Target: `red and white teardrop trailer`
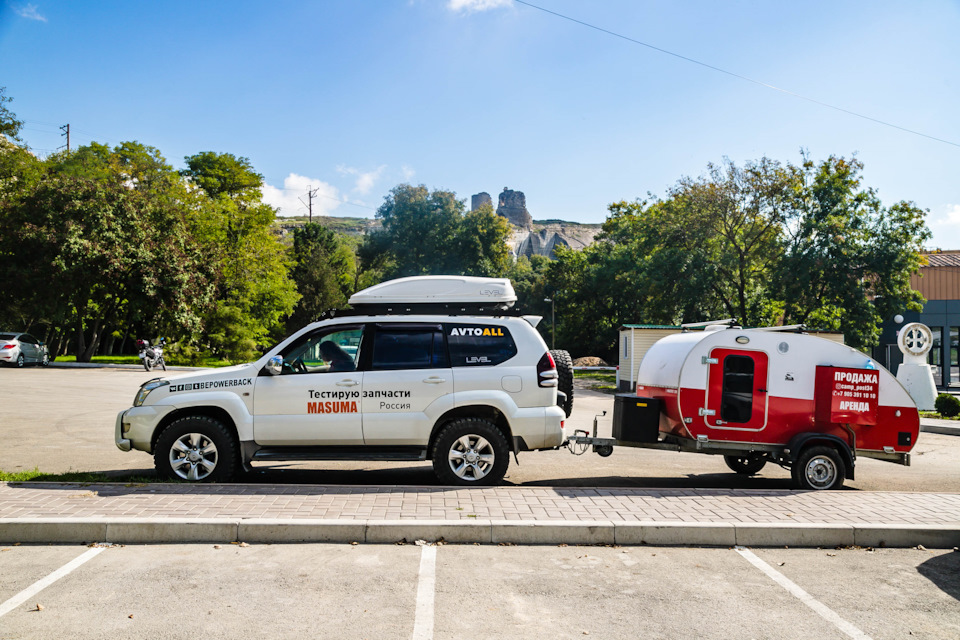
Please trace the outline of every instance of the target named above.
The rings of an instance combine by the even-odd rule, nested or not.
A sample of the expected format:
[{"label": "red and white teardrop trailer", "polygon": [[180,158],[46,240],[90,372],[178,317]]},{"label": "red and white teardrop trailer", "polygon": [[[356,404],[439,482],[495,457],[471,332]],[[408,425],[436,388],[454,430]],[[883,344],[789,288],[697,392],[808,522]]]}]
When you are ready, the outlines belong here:
[{"label": "red and white teardrop trailer", "polygon": [[638,370],[636,395],[617,395],[612,439],[575,435],[570,441],[591,445],[600,455],[609,455],[615,445],[690,451],[723,455],[731,470],[752,476],[769,461],[791,469],[795,485],[804,489],[835,489],[841,487],[845,478],[853,479],[856,458],[863,456],[909,465],[909,453],[917,441],[920,423],[916,404],[896,378],[866,355],[850,347],[802,332],[798,327],[747,329],[735,326],[711,325],[700,331],[687,331],[658,340],[646,353]]}]

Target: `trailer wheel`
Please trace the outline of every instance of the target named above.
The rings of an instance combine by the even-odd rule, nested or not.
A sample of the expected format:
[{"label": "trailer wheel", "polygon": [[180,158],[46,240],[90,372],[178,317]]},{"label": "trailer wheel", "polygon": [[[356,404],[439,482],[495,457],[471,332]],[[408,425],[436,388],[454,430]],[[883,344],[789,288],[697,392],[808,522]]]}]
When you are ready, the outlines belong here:
[{"label": "trailer wheel", "polygon": [[724,456],[724,460],[727,466],[733,471],[741,475],[755,475],[765,466],[766,460],[762,457],[756,454],[751,454],[746,456],[734,456],[730,455]]},{"label": "trailer wheel", "polygon": [[791,471],[794,482],[798,488],[805,490],[821,490],[838,489],[842,487],[846,473],[844,462],[840,454],[835,448],[827,446],[812,446],[803,450],[793,465]]}]

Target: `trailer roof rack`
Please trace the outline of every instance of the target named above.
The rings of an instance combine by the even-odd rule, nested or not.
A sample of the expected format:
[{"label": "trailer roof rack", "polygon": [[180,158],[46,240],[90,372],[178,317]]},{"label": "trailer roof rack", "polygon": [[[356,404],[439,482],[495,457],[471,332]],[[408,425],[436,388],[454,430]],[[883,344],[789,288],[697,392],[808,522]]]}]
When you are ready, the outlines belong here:
[{"label": "trailer roof rack", "polygon": [[777,332],[788,332],[805,333],[807,329],[805,324],[796,324],[794,325],[764,327],[756,327],[747,330]]},{"label": "trailer roof rack", "polygon": [[720,320],[701,322],[680,324],[682,331],[688,331],[691,329],[705,328],[711,326],[726,325],[730,327],[740,326],[737,320],[733,318],[726,319]]}]

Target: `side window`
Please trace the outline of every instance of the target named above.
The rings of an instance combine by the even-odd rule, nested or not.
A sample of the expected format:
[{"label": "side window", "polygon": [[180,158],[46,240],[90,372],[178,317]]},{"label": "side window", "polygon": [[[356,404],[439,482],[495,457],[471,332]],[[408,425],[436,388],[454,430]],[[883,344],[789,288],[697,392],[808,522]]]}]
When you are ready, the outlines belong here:
[{"label": "side window", "polygon": [[517,354],[517,347],[508,329],[502,326],[451,324],[446,326],[451,362],[453,367],[474,366],[492,366],[504,362]]},{"label": "side window", "polygon": [[28,334],[22,334],[19,339],[22,343],[23,342],[30,344],[37,344],[37,340]]},{"label": "side window", "polygon": [[382,328],[377,330],[374,340],[372,370],[379,370],[445,368],[449,366],[441,330],[430,328],[414,329],[392,328]]},{"label": "side window", "polygon": [[746,423],[750,421],[752,414],[754,371],[754,360],[746,356],[729,355],[724,358],[723,365],[723,379],[721,403],[721,418],[727,422]]},{"label": "side window", "polygon": [[354,371],[356,367],[364,329],[360,326],[326,328],[303,337],[286,348],[281,354],[284,360],[283,375],[294,374]]}]

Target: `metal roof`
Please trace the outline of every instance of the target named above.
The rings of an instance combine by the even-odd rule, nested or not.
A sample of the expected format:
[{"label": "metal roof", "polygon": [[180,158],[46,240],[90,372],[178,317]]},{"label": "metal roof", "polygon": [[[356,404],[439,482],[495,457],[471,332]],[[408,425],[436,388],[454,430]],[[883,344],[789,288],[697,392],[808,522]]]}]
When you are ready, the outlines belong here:
[{"label": "metal roof", "polygon": [[639,324],[625,324],[620,326],[620,330],[627,329],[667,329],[680,330],[681,326],[667,325]]},{"label": "metal roof", "polygon": [[944,251],[936,253],[925,254],[928,263],[927,267],[960,267],[960,251],[956,250],[952,250],[950,251]]}]

